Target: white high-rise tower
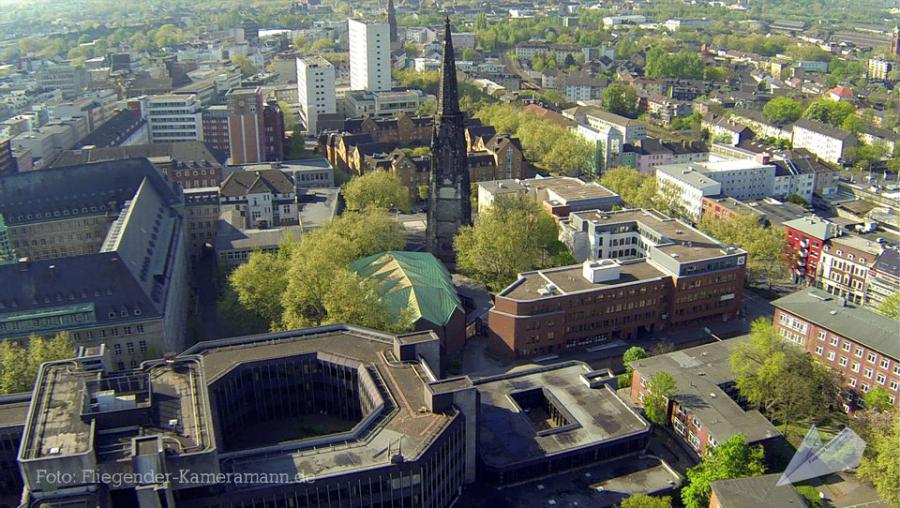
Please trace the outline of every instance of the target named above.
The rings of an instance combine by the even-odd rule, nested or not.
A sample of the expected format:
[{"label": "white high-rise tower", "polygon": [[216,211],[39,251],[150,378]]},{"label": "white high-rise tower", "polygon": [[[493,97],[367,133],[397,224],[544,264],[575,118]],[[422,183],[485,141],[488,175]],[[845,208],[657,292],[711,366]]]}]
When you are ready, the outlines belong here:
[{"label": "white high-rise tower", "polygon": [[391,89],[390,31],[390,24],[348,19],[349,27],[349,34],[351,90],[383,91]]},{"label": "white high-rise tower", "polygon": [[317,117],[321,114],[332,114],[336,112],[335,82],[335,73],[334,68],[327,60],[320,56],[310,56],[297,59],[297,81],[301,120],[310,134],[318,134],[319,130]]}]

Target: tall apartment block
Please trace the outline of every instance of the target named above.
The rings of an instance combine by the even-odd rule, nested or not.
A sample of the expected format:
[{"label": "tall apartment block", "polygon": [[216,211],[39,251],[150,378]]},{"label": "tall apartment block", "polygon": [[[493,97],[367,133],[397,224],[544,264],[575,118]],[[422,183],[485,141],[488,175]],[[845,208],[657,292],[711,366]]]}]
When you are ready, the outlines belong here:
[{"label": "tall apartment block", "polygon": [[300,112],[301,120],[305,126],[308,133],[313,134],[318,134],[318,116],[322,114],[331,114],[336,113],[335,78],[335,71],[333,66],[325,59],[319,56],[311,56],[297,59],[298,101],[300,105]]},{"label": "tall apartment block", "polygon": [[349,37],[351,84],[351,90],[383,91],[391,89],[390,29],[389,24],[348,19],[349,27]]},{"label": "tall apartment block", "polygon": [[265,153],[263,139],[263,112],[264,104],[261,87],[234,88],[227,92],[226,97],[228,112],[228,129],[231,164],[241,164],[261,162],[265,161]]},{"label": "tall apartment block", "polygon": [[142,107],[150,128],[150,137],[151,143],[159,143],[189,141],[203,141],[202,107],[195,95],[184,95],[168,94],[148,97]]}]

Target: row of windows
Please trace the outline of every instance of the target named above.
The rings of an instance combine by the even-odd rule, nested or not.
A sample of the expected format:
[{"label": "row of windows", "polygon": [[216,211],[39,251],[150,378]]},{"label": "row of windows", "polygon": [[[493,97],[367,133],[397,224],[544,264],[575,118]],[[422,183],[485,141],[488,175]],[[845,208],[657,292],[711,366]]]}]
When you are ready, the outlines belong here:
[{"label": "row of windows", "polygon": [[106,338],[107,336],[116,337],[120,335],[131,335],[135,333],[144,333],[145,329],[144,324],[139,324],[134,326],[130,326],[118,327],[113,327],[108,330],[106,329],[82,331],[78,332],[73,332],[72,336],[75,341],[79,341],[83,339],[89,341],[98,338]]}]

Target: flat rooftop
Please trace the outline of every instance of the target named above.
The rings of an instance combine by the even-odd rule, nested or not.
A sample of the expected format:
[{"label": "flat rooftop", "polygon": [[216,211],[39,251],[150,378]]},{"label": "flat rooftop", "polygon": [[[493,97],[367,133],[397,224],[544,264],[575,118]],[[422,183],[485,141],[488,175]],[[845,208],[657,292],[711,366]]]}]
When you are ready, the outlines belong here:
[{"label": "flat rooftop", "polygon": [[847,235],[831,239],[832,248],[840,248],[840,246],[844,246],[865,252],[874,257],[868,260],[867,264],[871,265],[875,257],[879,256],[884,250],[882,246],[878,242],[872,241],[857,235]]},{"label": "flat rooftop", "polygon": [[704,171],[695,163],[678,163],[680,164],[659,165],[655,167],[656,172],[664,174],[672,178],[698,188],[713,186],[719,183],[706,175]]},{"label": "flat rooftop", "polygon": [[[583,276],[583,265],[581,264],[522,273],[518,281],[499,295],[510,299],[524,301],[545,299],[554,296],[559,296],[586,291],[603,289],[631,283],[651,280],[668,276],[646,261],[630,262],[621,263],[620,277],[609,281],[593,283]],[[538,292],[551,283],[557,288],[553,295],[545,295]]]},{"label": "flat rooftop", "polygon": [[304,447],[302,440],[296,447],[281,452],[245,450],[227,463],[233,472],[279,472],[290,471],[320,477],[356,469],[390,463],[392,446],[395,453],[402,436],[402,452],[407,457],[417,457],[456,415],[418,411],[425,401],[425,375],[418,366],[393,360],[393,336],[369,330],[342,326],[332,326],[306,330],[202,342],[184,353],[202,355],[206,379],[210,385],[241,364],[309,354],[328,354],[360,362],[371,372],[376,372],[387,392],[384,396],[392,400],[392,407],[374,427],[364,440],[347,442],[338,446]]},{"label": "flat rooftop", "polygon": [[655,246],[659,251],[670,256],[674,254],[680,263],[706,260],[737,253],[739,249],[734,252],[726,252],[725,248],[720,242],[685,223],[677,219],[667,217],[653,210],[628,210],[616,212],[605,212],[593,210],[584,212],[578,212],[571,214],[596,226],[610,226],[620,224],[635,223],[658,234],[662,240]]},{"label": "flat rooftop", "polygon": [[[541,367],[480,379],[473,382],[481,397],[479,420],[479,455],[484,462],[496,467],[504,467],[650,431],[650,425],[627,405],[607,384],[591,389],[581,376],[593,371],[588,365],[580,362],[567,362],[547,367]],[[530,418],[510,394],[541,388],[553,396],[561,407],[570,413],[574,425],[552,433],[538,433]]]},{"label": "flat rooftop", "polygon": [[[131,439],[143,435],[160,435],[167,451],[175,455],[208,450],[215,446],[208,423],[208,406],[198,387],[200,379],[199,363],[191,360],[181,360],[172,364],[159,363],[140,370],[107,375],[99,371],[84,371],[75,360],[44,364],[35,386],[34,401],[30,409],[31,426],[25,430],[20,451],[21,460],[29,460],[70,456],[95,451],[99,463],[111,463],[126,458]],[[116,401],[127,405],[117,407],[114,411],[148,409],[144,425],[118,425],[129,430],[99,434],[97,420],[107,411],[96,406],[99,402],[99,394],[104,388],[115,391]],[[148,408],[158,399],[158,407],[165,406],[164,410],[153,411]],[[136,401],[130,402],[118,400],[136,396]],[[178,420],[177,426],[169,425],[169,418]],[[143,386],[140,390],[123,390],[136,386]],[[167,421],[159,421],[163,412]]]},{"label": "flat rooftop", "polygon": [[0,397],[0,429],[6,428],[23,426],[25,422],[30,404],[30,393],[26,393],[19,396],[17,395]]},{"label": "flat rooftop", "polygon": [[634,370],[639,372],[642,378],[649,380],[658,372],[668,372],[675,380],[677,387],[672,398],[694,416],[720,441],[739,433],[746,435],[749,443],[755,443],[779,435],[779,431],[758,410],[745,410],[727,394],[723,386],[729,389],[734,380],[729,360],[732,351],[750,337],[745,335],[740,337],[643,359],[630,363]]},{"label": "flat rooftop", "polygon": [[803,289],[770,302],[776,307],[858,343],[896,360],[900,359],[900,340],[898,340],[898,324],[896,320],[875,312],[865,307],[860,307],[848,302],[843,302],[834,296],[817,289]]}]

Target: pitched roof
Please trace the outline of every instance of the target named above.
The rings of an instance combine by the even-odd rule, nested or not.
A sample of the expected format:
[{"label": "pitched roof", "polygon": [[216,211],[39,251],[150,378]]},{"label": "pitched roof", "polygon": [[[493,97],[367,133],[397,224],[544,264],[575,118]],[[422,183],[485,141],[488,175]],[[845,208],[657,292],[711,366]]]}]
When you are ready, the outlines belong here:
[{"label": "pitched roof", "polygon": [[762,506],[773,508],[806,508],[807,504],[803,497],[799,495],[792,484],[777,486],[780,473],[776,473],[763,476],[722,480],[715,481],[710,484],[720,505],[724,508],[756,508]]},{"label": "pitched roof", "polygon": [[794,128],[802,128],[826,136],[836,139],[847,141],[856,137],[851,132],[820,122],[804,118],[799,120],[794,124]]},{"label": "pitched roof", "polygon": [[271,192],[278,194],[290,194],[295,192],[294,184],[289,177],[280,171],[271,169],[269,170],[239,171],[231,174],[221,183],[221,195],[227,197],[241,197],[251,193]]},{"label": "pitched roof", "polygon": [[374,282],[377,290],[391,313],[398,316],[409,308],[415,320],[423,319],[438,325],[445,325],[457,309],[463,309],[453,283],[450,274],[441,262],[431,254],[423,252],[389,251],[357,260],[349,265],[349,269],[363,278]]},{"label": "pitched roof", "polygon": [[162,143],[122,146],[110,146],[103,148],[67,150],[63,152],[51,163],[50,167],[67,166],[92,162],[109,161],[134,158],[146,158],[169,157],[174,161],[192,167],[222,167],[226,156],[218,152],[205,143],[198,141],[183,141],[185,142]]},{"label": "pitched roof", "polygon": [[112,213],[118,213],[120,204],[132,199],[145,177],[160,195],[166,204],[175,204],[181,199],[180,192],[174,189],[147,159],[127,159],[53,168],[14,174],[0,178],[0,211],[9,225],[42,220],[38,213],[47,218],[60,215],[71,216],[83,213],[81,209],[94,207]]},{"label": "pitched roof", "polygon": [[900,360],[900,343],[897,339],[898,322],[894,319],[879,314],[867,308],[855,306],[816,289],[806,289],[787,295],[772,302],[774,306],[856,342],[890,357],[895,360]]},{"label": "pitched roof", "polygon": [[107,121],[101,125],[86,137],[79,141],[78,146],[87,146],[104,147],[117,146],[129,137],[146,123],[138,113],[126,109],[119,112]]}]

